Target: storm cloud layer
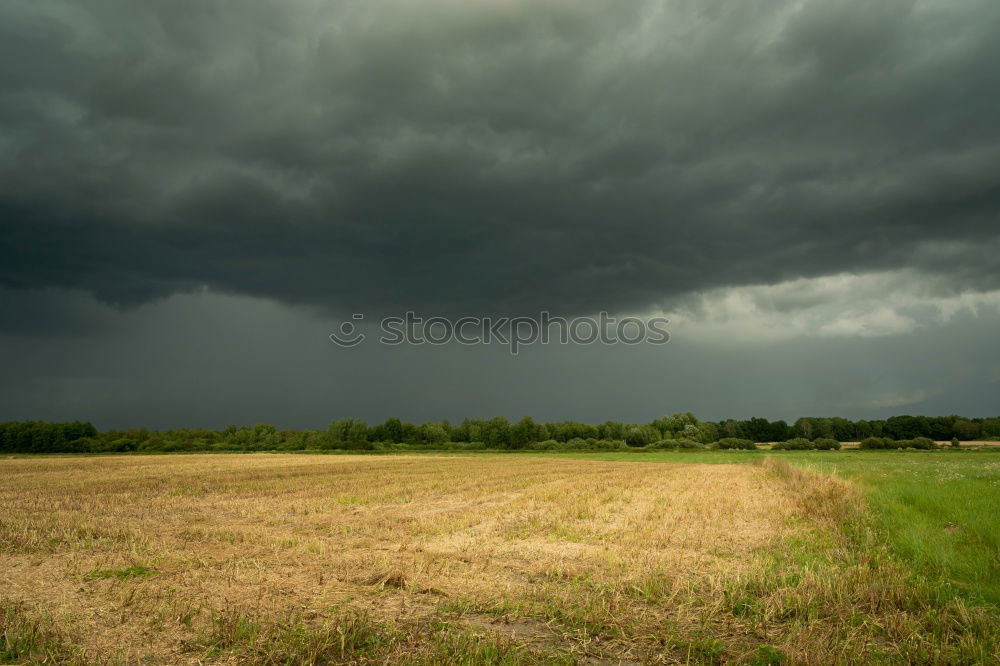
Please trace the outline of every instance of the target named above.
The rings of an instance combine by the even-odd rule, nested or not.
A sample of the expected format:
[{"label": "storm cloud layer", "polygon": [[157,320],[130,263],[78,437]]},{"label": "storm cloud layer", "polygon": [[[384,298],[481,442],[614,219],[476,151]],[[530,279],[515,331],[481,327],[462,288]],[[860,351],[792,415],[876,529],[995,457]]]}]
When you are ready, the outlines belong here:
[{"label": "storm cloud layer", "polygon": [[0,5],[0,281],[6,289],[76,289],[125,308],[201,287],[341,312],[533,313],[543,309],[566,313],[663,308],[710,290],[857,272],[914,271],[954,294],[1000,289],[1000,39],[1000,3],[990,0],[633,1],[285,0],[12,1]]},{"label": "storm cloud layer", "polygon": [[[896,413],[995,415],[1000,398],[1000,56],[1000,4],[994,0],[331,0],[8,0],[0,3],[0,377],[0,419],[92,420],[100,427],[168,427],[268,421],[286,427],[322,427],[335,417],[428,419],[478,417],[642,421],[689,409],[706,418],[884,417]],[[334,346],[326,336],[359,312],[366,326],[409,310],[428,316],[612,313],[670,318],[670,345],[531,345],[516,357],[495,346]]]}]

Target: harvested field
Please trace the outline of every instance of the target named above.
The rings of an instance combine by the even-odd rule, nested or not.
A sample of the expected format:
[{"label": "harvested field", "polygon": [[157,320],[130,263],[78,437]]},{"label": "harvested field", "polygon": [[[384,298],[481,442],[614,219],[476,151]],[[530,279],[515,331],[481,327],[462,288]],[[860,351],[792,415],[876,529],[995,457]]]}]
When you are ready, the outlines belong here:
[{"label": "harvested field", "polygon": [[[190,663],[264,663],[395,662],[458,663],[753,661],[783,659],[816,663],[857,650],[912,656],[933,649],[942,657],[968,656],[983,648],[962,644],[963,632],[925,639],[911,634],[921,610],[892,565],[858,561],[836,542],[835,525],[858,507],[847,483],[774,465],[655,464],[513,457],[204,455],[0,460],[0,616],[10,655],[61,662]],[[973,609],[947,607],[973,625],[989,621]],[[884,623],[873,627],[857,620],[869,617]]]}]

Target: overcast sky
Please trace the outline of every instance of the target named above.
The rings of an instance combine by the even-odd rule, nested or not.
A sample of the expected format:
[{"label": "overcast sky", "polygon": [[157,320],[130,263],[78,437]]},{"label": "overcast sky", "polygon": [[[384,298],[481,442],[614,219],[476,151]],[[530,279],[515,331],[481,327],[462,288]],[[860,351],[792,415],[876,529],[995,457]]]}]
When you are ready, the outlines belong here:
[{"label": "overcast sky", "polygon": [[[642,421],[688,409],[705,418],[1000,413],[1000,4],[994,0],[478,0],[6,0],[0,11],[0,419],[85,419],[101,427],[217,426],[268,421],[283,427],[321,427],[338,416],[422,421],[498,414],[514,418]],[[502,345],[340,348],[326,337],[354,313],[366,316],[362,328],[410,309],[422,315],[666,315],[672,339],[667,345],[535,345],[512,357]]]}]

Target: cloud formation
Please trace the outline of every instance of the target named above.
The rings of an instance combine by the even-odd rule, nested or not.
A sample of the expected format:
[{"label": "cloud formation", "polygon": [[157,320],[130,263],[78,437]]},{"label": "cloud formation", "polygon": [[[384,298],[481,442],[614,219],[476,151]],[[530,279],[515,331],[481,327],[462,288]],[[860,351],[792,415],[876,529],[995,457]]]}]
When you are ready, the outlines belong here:
[{"label": "cloud formation", "polygon": [[692,296],[674,310],[660,313],[670,319],[677,334],[704,342],[735,344],[773,343],[800,338],[865,338],[903,335],[925,327],[946,325],[961,316],[976,318],[1000,316],[1000,289],[989,291],[965,291],[955,286],[949,275],[928,276],[913,269],[856,274],[846,273],[815,278],[802,278],[776,284],[718,288]]},{"label": "cloud formation", "polygon": [[88,291],[109,304],[131,306],[200,287],[346,312],[525,313],[666,308],[710,290],[857,272],[905,270],[936,276],[957,293],[1000,289],[1000,133],[999,4],[991,0],[788,1],[731,3],[719,0],[421,1],[107,0],[0,4],[0,287]]},{"label": "cloud formation", "polygon": [[646,422],[661,415],[690,410],[707,419],[817,415],[878,418],[900,413],[994,415],[1000,393],[1000,361],[995,350],[1000,314],[995,310],[957,311],[952,318],[920,327],[903,336],[759,338],[737,321],[723,331],[729,339],[708,336],[698,322],[675,322],[668,345],[528,345],[514,358],[505,345],[383,346],[371,343],[344,350],[325,338],[337,322],[300,307],[284,306],[273,301],[198,291],[120,312],[75,298],[98,334],[53,337],[11,336],[0,338],[0,419],[91,420],[100,427],[223,427],[230,423],[273,423],[280,427],[322,428],[335,418],[350,416],[378,423],[391,416],[417,422],[502,415],[515,420],[527,414],[541,420],[565,420]]}]

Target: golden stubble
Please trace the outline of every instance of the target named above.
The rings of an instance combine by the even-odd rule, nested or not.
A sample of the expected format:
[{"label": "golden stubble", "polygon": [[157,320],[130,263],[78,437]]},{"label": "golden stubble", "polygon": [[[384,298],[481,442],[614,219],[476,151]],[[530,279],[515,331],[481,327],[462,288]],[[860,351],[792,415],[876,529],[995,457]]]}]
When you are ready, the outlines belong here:
[{"label": "golden stubble", "polygon": [[[796,531],[796,499],[759,466],[663,464],[548,459],[508,456],[314,456],[260,454],[0,460],[0,601],[19,603],[48,616],[80,646],[99,654],[166,662],[197,661],[188,643],[210,617],[236,608],[274,615],[294,614],[311,620],[348,607],[389,620],[420,621],[444,605],[461,603],[470,608],[496,608],[515,600],[574,605],[590,586],[624,591],[613,620],[654,632],[665,622],[684,622],[684,605],[721,581],[759,563],[756,558]],[[642,594],[651,581],[667,581],[668,590],[657,589],[661,616],[651,612]],[[122,578],[94,576],[94,572],[132,567],[148,567],[150,575]]]}]

